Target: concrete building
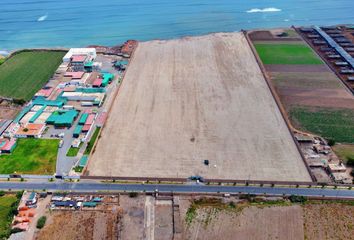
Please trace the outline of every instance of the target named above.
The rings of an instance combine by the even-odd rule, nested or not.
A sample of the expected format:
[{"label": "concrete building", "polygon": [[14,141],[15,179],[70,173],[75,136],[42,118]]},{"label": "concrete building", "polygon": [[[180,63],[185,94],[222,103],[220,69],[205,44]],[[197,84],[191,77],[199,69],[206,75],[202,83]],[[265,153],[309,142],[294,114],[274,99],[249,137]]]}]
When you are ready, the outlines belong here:
[{"label": "concrete building", "polygon": [[94,48],[71,48],[63,58],[63,62],[66,63],[70,62],[74,54],[75,55],[84,55],[88,56],[92,59],[95,59],[97,55],[96,54],[96,49]]}]

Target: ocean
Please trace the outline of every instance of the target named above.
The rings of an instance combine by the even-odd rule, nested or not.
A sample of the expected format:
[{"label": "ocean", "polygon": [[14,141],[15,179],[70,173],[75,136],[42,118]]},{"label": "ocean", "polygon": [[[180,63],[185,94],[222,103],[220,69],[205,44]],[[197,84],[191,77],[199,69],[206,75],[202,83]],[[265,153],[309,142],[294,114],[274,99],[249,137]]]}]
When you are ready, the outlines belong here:
[{"label": "ocean", "polygon": [[354,23],[354,0],[124,0],[12,0],[0,0],[0,50],[12,50],[21,48],[44,47],[80,47],[92,44],[109,45],[116,45],[128,39],[146,40],[157,39],[168,39],[186,36],[206,34],[211,32],[236,31],[247,29],[286,27],[293,25],[329,25],[343,23]]}]

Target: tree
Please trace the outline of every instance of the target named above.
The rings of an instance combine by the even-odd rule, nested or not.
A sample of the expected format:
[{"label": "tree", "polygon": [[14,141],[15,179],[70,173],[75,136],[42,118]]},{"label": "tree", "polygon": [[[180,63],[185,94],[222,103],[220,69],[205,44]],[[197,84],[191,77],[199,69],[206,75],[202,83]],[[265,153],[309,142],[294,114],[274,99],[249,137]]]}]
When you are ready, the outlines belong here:
[{"label": "tree", "polygon": [[334,139],[328,139],[328,145],[330,146],[334,146],[336,142],[335,141]]},{"label": "tree", "polygon": [[36,227],[39,229],[43,228],[46,222],[46,216],[43,216],[38,219]]}]

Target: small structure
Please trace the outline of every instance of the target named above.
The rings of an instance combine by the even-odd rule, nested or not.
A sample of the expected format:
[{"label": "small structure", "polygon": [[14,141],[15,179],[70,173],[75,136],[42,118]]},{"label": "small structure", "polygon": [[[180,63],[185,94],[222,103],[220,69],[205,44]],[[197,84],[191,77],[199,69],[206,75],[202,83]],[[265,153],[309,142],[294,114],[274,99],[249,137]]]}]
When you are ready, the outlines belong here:
[{"label": "small structure", "polygon": [[328,164],[328,171],[331,173],[344,173],[346,172],[346,168],[344,164],[342,163],[338,163],[340,164]]},{"label": "small structure", "polygon": [[45,124],[41,124],[29,123],[23,126],[20,126],[16,133],[15,132],[15,137],[20,138],[41,138],[45,128]]},{"label": "small structure", "polygon": [[79,163],[79,165],[77,166],[84,168],[86,165],[88,160],[88,156],[87,155],[83,155],[80,160]]},{"label": "small structure", "polygon": [[26,206],[31,206],[37,203],[37,193],[33,192],[31,192],[29,196],[26,200]]},{"label": "small structure", "polygon": [[63,62],[67,63],[71,61],[73,55],[84,55],[88,56],[92,59],[95,59],[96,57],[96,49],[94,48],[71,48],[66,54],[63,58]]},{"label": "small structure", "polygon": [[0,152],[1,154],[6,153],[12,153],[15,148],[17,144],[16,139],[14,138],[9,139],[5,138],[0,138]]}]

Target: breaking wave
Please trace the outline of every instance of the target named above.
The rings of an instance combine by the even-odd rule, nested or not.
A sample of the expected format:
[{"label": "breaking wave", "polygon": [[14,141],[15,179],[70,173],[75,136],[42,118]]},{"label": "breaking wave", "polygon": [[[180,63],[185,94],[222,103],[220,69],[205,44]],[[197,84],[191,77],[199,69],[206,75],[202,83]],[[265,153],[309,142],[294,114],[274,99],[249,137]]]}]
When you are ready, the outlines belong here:
[{"label": "breaking wave", "polygon": [[47,19],[48,15],[46,15],[48,14],[44,15],[38,18],[37,20],[38,22],[45,21]]},{"label": "breaking wave", "polygon": [[261,9],[259,8],[255,8],[245,11],[248,13],[257,13],[261,12],[259,13],[270,12],[279,12],[283,10],[280,9],[271,7],[269,8],[265,8]]}]

